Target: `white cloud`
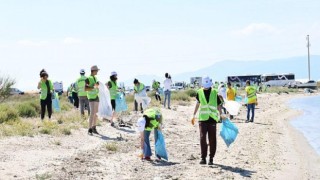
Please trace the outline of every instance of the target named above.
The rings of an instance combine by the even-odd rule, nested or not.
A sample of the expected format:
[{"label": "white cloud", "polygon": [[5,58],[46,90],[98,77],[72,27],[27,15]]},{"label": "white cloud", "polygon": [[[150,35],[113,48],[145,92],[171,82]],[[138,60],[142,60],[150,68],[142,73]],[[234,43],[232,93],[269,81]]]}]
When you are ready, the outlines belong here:
[{"label": "white cloud", "polygon": [[280,30],[273,26],[269,24],[265,23],[253,23],[242,29],[235,31],[234,34],[238,35],[242,35],[246,36],[253,35],[270,34],[275,34],[280,32]]},{"label": "white cloud", "polygon": [[78,44],[84,42],[80,39],[71,37],[66,37],[63,41],[64,44]]},{"label": "white cloud", "polygon": [[26,40],[20,40],[16,43],[19,45],[26,46],[37,46],[35,47],[44,46],[48,44],[48,42],[46,41],[40,41]]}]

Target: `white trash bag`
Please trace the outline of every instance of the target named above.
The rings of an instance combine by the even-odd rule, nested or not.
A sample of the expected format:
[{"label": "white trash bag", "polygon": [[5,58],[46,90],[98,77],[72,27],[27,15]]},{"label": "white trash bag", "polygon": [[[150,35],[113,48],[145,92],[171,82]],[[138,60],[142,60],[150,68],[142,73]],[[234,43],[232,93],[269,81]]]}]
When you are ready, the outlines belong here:
[{"label": "white trash bag", "polygon": [[225,107],[229,113],[229,114],[234,116],[238,115],[239,112],[241,107],[241,104],[235,101],[225,101]]},{"label": "white trash bag", "polygon": [[151,98],[147,96],[147,94],[145,90],[139,93],[136,93],[135,96],[135,100],[137,101],[138,105],[141,104],[142,104],[142,108],[145,109],[148,107],[151,102]]},{"label": "white trash bag", "polygon": [[109,90],[106,86],[106,85],[101,82],[99,82],[99,105],[98,112],[97,114],[99,118],[102,118],[111,119],[113,114],[111,103],[111,99]]}]

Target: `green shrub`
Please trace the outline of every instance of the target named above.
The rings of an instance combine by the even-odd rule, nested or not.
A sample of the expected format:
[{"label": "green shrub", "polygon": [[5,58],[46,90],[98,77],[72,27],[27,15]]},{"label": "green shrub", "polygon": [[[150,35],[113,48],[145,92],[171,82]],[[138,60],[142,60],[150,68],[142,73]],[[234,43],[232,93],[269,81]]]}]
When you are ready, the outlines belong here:
[{"label": "green shrub", "polygon": [[105,144],[105,148],[109,151],[115,152],[118,151],[118,147],[117,144],[112,142],[113,143],[107,143]]},{"label": "green shrub", "polygon": [[20,117],[24,117],[28,118],[37,117],[38,115],[38,114],[35,108],[32,104],[33,103],[27,102],[20,104],[17,106],[18,112],[20,116]]},{"label": "green shrub", "polygon": [[62,132],[63,134],[69,136],[67,135],[71,135],[71,130],[66,128],[65,128],[61,130],[63,131]]},{"label": "green shrub", "polygon": [[184,92],[182,91],[176,91],[178,92],[173,92],[172,94],[172,98],[170,99],[177,101],[190,101],[190,96]]},{"label": "green shrub", "polygon": [[12,121],[15,121],[19,119],[19,114],[17,110],[12,107],[11,107],[7,105],[1,105],[0,108],[0,123]]},{"label": "green shrub", "polygon": [[191,97],[196,97],[197,95],[197,91],[193,89],[189,89],[184,92]]},{"label": "green shrub", "polygon": [[73,107],[74,106],[70,103],[66,101],[62,101],[60,102],[61,108],[61,110],[64,111],[70,111]]}]

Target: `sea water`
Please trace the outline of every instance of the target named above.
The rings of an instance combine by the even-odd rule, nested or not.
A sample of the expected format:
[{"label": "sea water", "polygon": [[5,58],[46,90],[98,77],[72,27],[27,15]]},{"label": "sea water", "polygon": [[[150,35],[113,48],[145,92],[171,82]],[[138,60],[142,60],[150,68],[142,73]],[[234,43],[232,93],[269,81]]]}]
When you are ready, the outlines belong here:
[{"label": "sea water", "polygon": [[307,140],[320,156],[320,96],[311,96],[313,97],[308,97],[292,99],[289,103],[289,104],[291,108],[303,111],[302,115],[292,120],[291,123],[294,127],[303,133]]}]

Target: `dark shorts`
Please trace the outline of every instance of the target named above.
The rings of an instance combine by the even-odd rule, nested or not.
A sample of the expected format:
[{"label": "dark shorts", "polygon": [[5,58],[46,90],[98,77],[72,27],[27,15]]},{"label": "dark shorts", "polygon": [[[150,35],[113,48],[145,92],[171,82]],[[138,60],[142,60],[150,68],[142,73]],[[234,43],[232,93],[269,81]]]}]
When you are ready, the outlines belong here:
[{"label": "dark shorts", "polygon": [[115,100],[111,100],[112,109],[115,110],[116,108],[116,101]]}]

